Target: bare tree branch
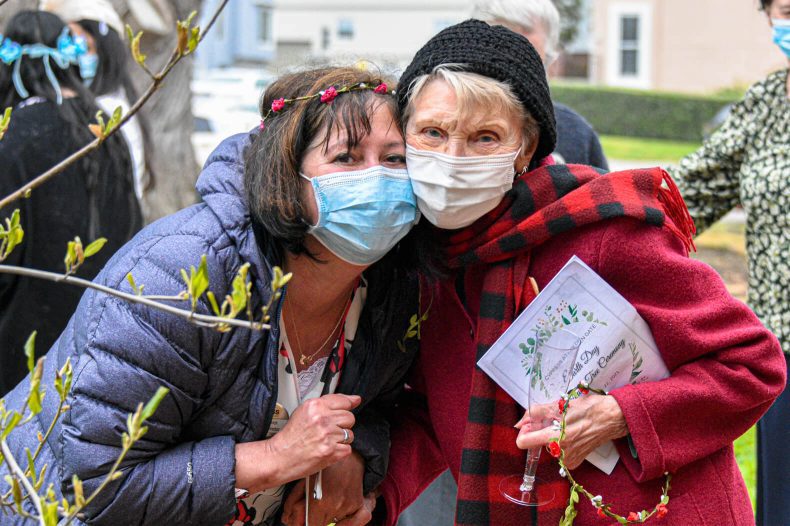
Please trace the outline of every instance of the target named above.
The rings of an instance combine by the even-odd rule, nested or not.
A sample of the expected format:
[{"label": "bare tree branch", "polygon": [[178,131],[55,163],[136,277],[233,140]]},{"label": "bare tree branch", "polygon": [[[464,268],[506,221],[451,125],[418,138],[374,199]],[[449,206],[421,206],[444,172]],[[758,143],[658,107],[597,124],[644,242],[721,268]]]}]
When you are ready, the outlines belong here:
[{"label": "bare tree branch", "polygon": [[10,470],[13,474],[25,488],[38,513],[38,521],[41,526],[46,526],[43,510],[40,498],[38,494],[15,460],[12,453],[8,447],[5,439],[0,439],[0,449]]},{"label": "bare tree branch", "polygon": [[206,26],[201,32],[198,43],[202,42],[205,36],[214,24],[225,7],[229,0],[223,0],[214,13],[212,17]]},{"label": "bare tree branch", "polygon": [[216,328],[222,325],[226,325],[254,330],[267,330],[271,328],[269,324],[226,318],[195,313],[151,300],[145,296],[140,296],[124,292],[83,279],[56,273],[16,266],[6,265],[0,265],[0,274],[12,274],[79,286],[99,291],[131,302],[145,305],[174,315],[196,324],[212,328]]}]

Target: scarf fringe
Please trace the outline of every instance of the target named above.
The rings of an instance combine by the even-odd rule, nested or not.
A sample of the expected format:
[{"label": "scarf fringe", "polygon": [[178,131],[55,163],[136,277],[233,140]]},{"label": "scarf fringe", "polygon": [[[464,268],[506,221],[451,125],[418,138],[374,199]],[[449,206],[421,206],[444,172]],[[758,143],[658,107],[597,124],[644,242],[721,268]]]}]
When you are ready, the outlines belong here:
[{"label": "scarf fringe", "polygon": [[696,250],[693,238],[696,233],[696,227],[692,218],[676,184],[669,174],[662,168],[662,178],[667,188],[660,187],[658,194],[658,198],[664,209],[665,214],[671,219],[671,223],[665,224],[683,243],[688,253]]}]

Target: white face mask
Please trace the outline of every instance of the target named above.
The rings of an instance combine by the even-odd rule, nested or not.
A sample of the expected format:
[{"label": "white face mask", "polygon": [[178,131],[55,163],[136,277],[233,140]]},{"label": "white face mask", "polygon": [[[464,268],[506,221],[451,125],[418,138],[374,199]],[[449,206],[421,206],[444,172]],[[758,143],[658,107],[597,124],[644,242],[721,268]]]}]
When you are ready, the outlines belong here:
[{"label": "white face mask", "polygon": [[419,150],[407,145],[406,152],[407,167],[419,209],[424,216],[435,226],[445,229],[458,229],[469,225],[496,207],[501,201],[506,192],[512,188],[515,173],[514,162],[520,151],[488,156],[456,157],[426,150]]}]

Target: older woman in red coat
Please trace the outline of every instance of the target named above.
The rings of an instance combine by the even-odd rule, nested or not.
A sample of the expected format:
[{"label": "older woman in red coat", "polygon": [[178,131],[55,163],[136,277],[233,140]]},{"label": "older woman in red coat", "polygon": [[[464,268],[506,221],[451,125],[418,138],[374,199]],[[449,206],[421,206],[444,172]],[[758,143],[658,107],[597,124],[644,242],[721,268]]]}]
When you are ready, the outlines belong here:
[{"label": "older woman in red coat", "polygon": [[[523,467],[523,449],[545,445],[559,433],[551,429],[513,428],[524,412],[474,364],[533,297],[529,276],[543,288],[573,255],[578,255],[635,307],[648,324],[671,375],[663,381],[623,387],[604,395],[591,394],[574,402],[568,412],[565,460],[577,480],[621,514],[655,507],[660,497],[665,473],[673,474],[667,515],[654,524],[743,525],[755,523],[748,494],[734,458],[732,442],[757,421],[781,391],[785,381],[784,361],[777,341],[745,305],[731,297],[715,270],[688,257],[694,227],[671,179],[660,168],[603,174],[584,166],[538,166],[555,146],[554,118],[541,60],[526,39],[500,27],[469,20],[440,32],[418,53],[401,80],[399,94],[407,140],[407,164],[425,224],[418,227],[438,251],[436,262],[447,276],[423,286],[423,307],[430,306],[421,328],[421,353],[410,382],[411,392],[393,422],[390,470],[381,490],[389,525],[432,479],[448,467],[459,484],[456,524],[473,525],[558,524],[566,505],[569,487],[553,458],[544,454],[537,474],[560,496],[544,508],[523,508],[510,503],[499,494],[498,481]],[[609,476],[583,460],[594,448],[611,439],[616,441],[621,460]],[[603,524],[594,505],[579,502],[576,525]]]}]

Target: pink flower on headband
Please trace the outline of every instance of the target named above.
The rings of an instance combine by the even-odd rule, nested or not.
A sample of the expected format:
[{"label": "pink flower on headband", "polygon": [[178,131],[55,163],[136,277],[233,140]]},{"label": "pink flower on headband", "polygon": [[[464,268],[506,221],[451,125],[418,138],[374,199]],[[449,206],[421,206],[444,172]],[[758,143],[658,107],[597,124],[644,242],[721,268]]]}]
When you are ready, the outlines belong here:
[{"label": "pink flower on headband", "polygon": [[283,109],[285,105],[285,103],[284,98],[280,98],[272,101],[271,108],[272,112],[277,112]]},{"label": "pink flower on headband", "polygon": [[321,93],[320,101],[323,103],[330,104],[336,98],[338,94],[334,86],[331,86]]},{"label": "pink flower on headband", "polygon": [[386,94],[388,88],[386,83],[381,83],[374,89],[374,93],[379,94]]}]

